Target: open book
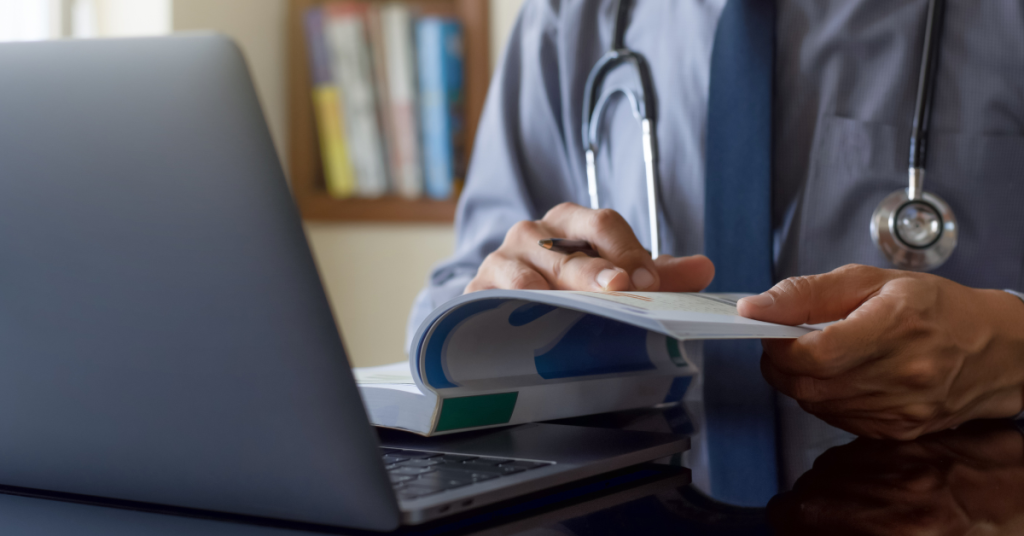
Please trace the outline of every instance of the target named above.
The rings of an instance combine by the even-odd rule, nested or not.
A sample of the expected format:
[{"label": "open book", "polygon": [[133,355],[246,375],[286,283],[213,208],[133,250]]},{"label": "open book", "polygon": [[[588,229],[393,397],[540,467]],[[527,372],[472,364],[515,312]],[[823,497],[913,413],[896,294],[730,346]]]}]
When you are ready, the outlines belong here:
[{"label": "open book", "polygon": [[462,295],[434,310],[418,328],[408,362],[354,370],[372,424],[430,435],[645,407],[680,399],[697,370],[688,356],[686,340],[754,338],[796,338],[815,328],[766,323],[737,316],[735,301],[741,294],[491,290]]}]

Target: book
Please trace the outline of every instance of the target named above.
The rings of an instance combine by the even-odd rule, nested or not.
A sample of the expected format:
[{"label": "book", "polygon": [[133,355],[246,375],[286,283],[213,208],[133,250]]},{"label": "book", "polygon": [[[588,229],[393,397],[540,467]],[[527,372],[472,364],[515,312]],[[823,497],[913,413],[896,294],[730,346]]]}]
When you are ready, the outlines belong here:
[{"label": "book", "polygon": [[323,32],[323,11],[318,7],[313,7],[304,12],[304,24],[311,66],[312,88],[312,101],[318,136],[325,183],[328,194],[337,198],[345,198],[353,196],[356,190],[356,179],[342,125],[339,93],[332,80],[326,43]]},{"label": "book", "polygon": [[417,118],[417,87],[416,54],[413,39],[413,20],[409,9],[401,4],[386,4],[379,9],[383,54],[384,90],[385,110],[388,123],[386,130],[388,143],[393,190],[405,198],[416,198],[422,196],[424,188],[420,151],[420,141],[419,122]]},{"label": "book", "polygon": [[383,143],[380,130],[369,47],[367,42],[366,21],[367,5],[359,2],[331,2],[324,5],[324,33],[328,46],[332,76],[341,93],[342,109],[340,115],[344,125],[358,187],[357,194],[362,197],[379,197],[387,192],[388,182]]},{"label": "book", "polygon": [[395,191],[395,181],[391,155],[393,142],[393,133],[391,128],[390,111],[387,105],[388,82],[386,75],[382,24],[381,13],[382,6],[377,3],[366,3],[364,22],[369,49],[373,85],[375,93],[376,114],[382,140],[381,148],[386,166],[389,193]]},{"label": "book", "polygon": [[423,151],[425,191],[430,198],[447,199],[452,197],[456,183],[462,180],[463,118],[463,57],[461,28],[457,21],[447,18],[430,16],[419,19],[415,25],[415,35],[419,75],[421,135]]},{"label": "book", "polygon": [[459,296],[434,310],[418,328],[407,362],[353,370],[372,424],[428,435],[435,435],[644,407],[680,400],[698,368],[692,357],[701,339],[796,338],[817,328],[810,326],[786,326],[741,318],[736,311],[737,294],[489,290]]}]

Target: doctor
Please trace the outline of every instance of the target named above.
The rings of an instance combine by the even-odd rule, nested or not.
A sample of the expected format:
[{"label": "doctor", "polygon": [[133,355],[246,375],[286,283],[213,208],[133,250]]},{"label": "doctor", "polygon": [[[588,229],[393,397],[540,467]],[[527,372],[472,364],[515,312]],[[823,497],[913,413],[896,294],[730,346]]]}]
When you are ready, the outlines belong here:
[{"label": "doctor", "polygon": [[[493,79],[456,221],[457,252],[434,270],[410,317],[413,329],[433,307],[463,292],[492,288],[667,291],[760,292],[740,302],[739,313],[750,318],[792,324],[846,320],[794,341],[768,341],[756,346],[706,344],[703,378],[713,495],[740,504],[760,505],[776,488],[753,483],[749,472],[778,459],[777,482],[786,488],[807,468],[813,447],[852,435],[905,440],[980,418],[1010,418],[1024,411],[1024,301],[1011,290],[1024,288],[1024,4],[1016,0],[634,0],[623,18],[616,1],[529,0],[522,11]],[[539,238],[588,239],[601,258],[554,253],[537,247]],[[588,74],[617,41],[642,59],[618,62],[588,85]],[[588,148],[593,166],[588,181]]]}]

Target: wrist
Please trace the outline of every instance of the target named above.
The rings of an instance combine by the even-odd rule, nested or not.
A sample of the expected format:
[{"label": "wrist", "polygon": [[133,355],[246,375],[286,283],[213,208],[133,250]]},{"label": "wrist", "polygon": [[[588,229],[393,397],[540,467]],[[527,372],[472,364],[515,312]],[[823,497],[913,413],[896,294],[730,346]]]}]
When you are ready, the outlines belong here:
[{"label": "wrist", "polygon": [[1024,302],[1019,295],[1001,290],[982,290],[986,297],[985,306],[993,328],[992,335],[988,350],[997,356],[995,363],[1001,375],[1005,374],[1004,379],[1010,380],[1012,388],[1005,391],[1006,396],[1004,408],[999,417],[1016,417],[1024,413]]}]

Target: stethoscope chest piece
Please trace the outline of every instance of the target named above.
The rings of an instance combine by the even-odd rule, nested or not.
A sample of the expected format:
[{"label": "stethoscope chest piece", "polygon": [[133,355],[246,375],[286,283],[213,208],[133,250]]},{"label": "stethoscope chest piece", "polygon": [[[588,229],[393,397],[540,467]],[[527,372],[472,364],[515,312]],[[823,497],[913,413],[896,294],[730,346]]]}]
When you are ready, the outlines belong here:
[{"label": "stethoscope chest piece", "polygon": [[938,196],[929,192],[918,191],[913,199],[908,188],[894,192],[881,201],[872,216],[870,224],[871,239],[896,268],[919,271],[930,271],[942,265],[954,251],[958,240],[958,225],[950,206]]},{"label": "stethoscope chest piece", "polygon": [[937,66],[938,51],[945,0],[929,0],[927,22],[909,147],[908,188],[894,192],[881,201],[870,218],[870,231],[872,240],[893,265],[904,270],[928,271],[938,268],[950,257],[956,247],[958,239],[958,224],[949,205],[937,195],[924,191],[925,167],[928,128],[930,121]]}]

